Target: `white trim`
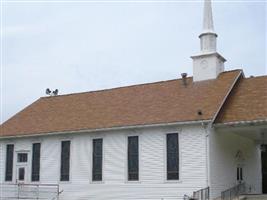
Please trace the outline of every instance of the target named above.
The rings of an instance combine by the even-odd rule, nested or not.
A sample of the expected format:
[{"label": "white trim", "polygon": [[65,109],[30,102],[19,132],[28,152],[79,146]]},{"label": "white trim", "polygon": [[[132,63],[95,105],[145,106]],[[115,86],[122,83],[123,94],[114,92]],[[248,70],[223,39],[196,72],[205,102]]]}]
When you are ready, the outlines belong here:
[{"label": "white trim", "polygon": [[[17,165],[19,165],[28,164],[29,160],[29,155],[30,151],[22,150],[18,151],[16,151],[16,157],[17,155],[16,160]],[[27,161],[25,162],[18,162],[18,154],[27,154]]]},{"label": "white trim", "polygon": [[[17,150],[13,153],[15,153],[15,169],[16,167],[15,172],[16,172],[15,175],[15,182],[18,183],[26,183],[26,184],[30,182],[30,168],[29,170],[30,166],[29,160],[30,154],[31,152],[28,150]],[[19,154],[23,153],[21,154],[27,154],[27,162],[18,162],[18,154]],[[23,168],[25,169],[24,174],[24,180],[22,181],[20,181],[18,177],[19,173],[19,171],[18,173],[19,168]]]},{"label": "white trim", "polygon": [[196,121],[186,121],[180,122],[164,123],[154,124],[142,125],[124,126],[107,128],[91,129],[80,130],[72,131],[65,131],[53,132],[45,133],[24,135],[10,136],[6,136],[0,137],[0,140],[5,139],[17,138],[30,137],[42,136],[55,135],[65,134],[78,133],[87,133],[96,132],[109,131],[113,131],[129,129],[145,128],[156,127],[167,126],[184,125],[188,125],[197,124],[208,123],[212,121],[210,120],[200,120]]},{"label": "white trim", "polygon": [[43,143],[41,142],[45,139],[40,137],[39,137],[35,137],[31,139],[31,142],[32,144],[37,143]]},{"label": "white trim", "polygon": [[203,128],[205,132],[205,145],[206,161],[206,187],[210,187],[211,182],[210,179],[210,124],[208,124],[206,128],[204,124],[203,123]]},{"label": "white trim", "polygon": [[[29,176],[29,168],[28,163],[24,163],[22,164],[16,164],[16,174],[15,178],[16,176],[16,181],[14,182],[19,183],[26,183],[26,184],[30,181],[28,180]],[[19,180],[19,170],[20,168],[24,168],[24,179],[23,181]]]},{"label": "white trim", "polygon": [[250,125],[258,124],[262,123],[263,124],[267,122],[267,119],[261,119],[259,120],[254,120],[242,121],[228,122],[222,123],[218,123],[214,124],[215,129],[216,128],[228,126],[235,126]]}]

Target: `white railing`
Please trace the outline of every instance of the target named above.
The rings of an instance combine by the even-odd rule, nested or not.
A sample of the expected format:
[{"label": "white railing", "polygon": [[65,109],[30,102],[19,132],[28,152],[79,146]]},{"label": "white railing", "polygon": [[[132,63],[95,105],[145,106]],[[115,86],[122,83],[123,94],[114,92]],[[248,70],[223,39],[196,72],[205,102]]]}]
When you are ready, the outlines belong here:
[{"label": "white railing", "polygon": [[55,184],[0,184],[0,200],[7,200],[5,199],[12,200],[22,199],[27,200],[58,200],[60,192],[59,189],[59,185]]}]

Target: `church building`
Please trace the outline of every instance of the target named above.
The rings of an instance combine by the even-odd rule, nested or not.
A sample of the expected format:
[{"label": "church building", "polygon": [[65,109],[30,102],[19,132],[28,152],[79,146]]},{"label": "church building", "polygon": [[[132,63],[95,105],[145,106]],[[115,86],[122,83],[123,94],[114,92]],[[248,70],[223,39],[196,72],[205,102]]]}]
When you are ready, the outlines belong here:
[{"label": "church building", "polygon": [[200,52],[192,57],[193,65],[193,76],[189,77],[184,73],[177,79],[89,92],[42,97],[0,125],[0,200],[14,199],[79,200],[184,200],[188,199],[209,200],[215,199],[230,200],[239,197],[267,199],[267,160],[267,75],[246,78],[241,68],[225,72],[225,58],[216,50],[217,34],[214,30],[211,0],[204,0],[203,30],[200,36]]}]

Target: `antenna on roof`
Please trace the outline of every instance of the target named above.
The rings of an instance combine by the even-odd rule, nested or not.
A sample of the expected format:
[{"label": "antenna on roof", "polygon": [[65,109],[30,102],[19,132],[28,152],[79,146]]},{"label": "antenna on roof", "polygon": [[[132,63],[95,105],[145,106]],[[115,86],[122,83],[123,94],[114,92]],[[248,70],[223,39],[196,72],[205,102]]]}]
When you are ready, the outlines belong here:
[{"label": "antenna on roof", "polygon": [[56,89],[53,91],[51,91],[48,87],[46,90],[46,95],[51,96],[57,96],[59,91],[60,90]]},{"label": "antenna on roof", "polygon": [[56,89],[52,92],[54,96],[57,96],[58,94],[58,89]]},{"label": "antenna on roof", "polygon": [[48,87],[46,90],[46,95],[51,95],[51,91]]}]

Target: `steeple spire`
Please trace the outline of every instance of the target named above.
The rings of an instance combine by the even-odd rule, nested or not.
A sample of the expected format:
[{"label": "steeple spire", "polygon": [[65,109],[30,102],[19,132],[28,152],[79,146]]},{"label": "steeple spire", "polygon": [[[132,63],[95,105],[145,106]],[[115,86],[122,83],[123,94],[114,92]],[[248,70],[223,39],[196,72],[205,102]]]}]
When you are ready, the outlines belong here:
[{"label": "steeple spire", "polygon": [[214,30],[212,10],[212,4],[211,0],[204,0],[203,19],[203,28],[202,32],[199,36],[200,40],[200,52],[198,55],[190,57],[193,59],[193,77],[194,81],[198,81],[210,79],[215,79],[220,73],[224,71],[224,62],[227,60],[217,52],[217,35]]},{"label": "steeple spire", "polygon": [[213,32],[214,30],[213,20],[212,11],[211,0],[205,0],[204,5],[203,22],[203,32],[208,32],[206,31]]},{"label": "steeple spire", "polygon": [[214,31],[213,18],[212,13],[212,9],[211,0],[204,0],[203,24],[203,28],[202,32],[199,37],[201,41],[201,52],[216,52],[217,35]]}]

